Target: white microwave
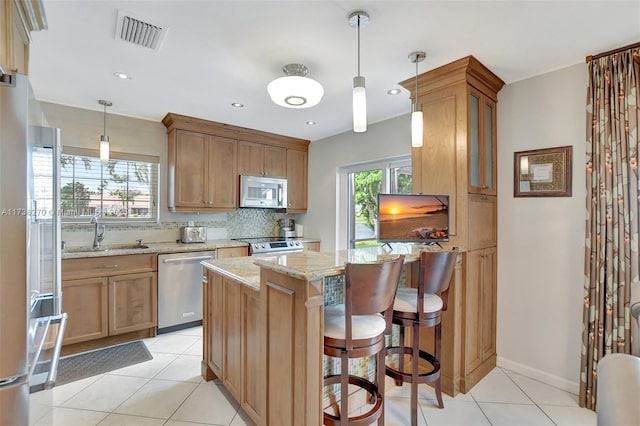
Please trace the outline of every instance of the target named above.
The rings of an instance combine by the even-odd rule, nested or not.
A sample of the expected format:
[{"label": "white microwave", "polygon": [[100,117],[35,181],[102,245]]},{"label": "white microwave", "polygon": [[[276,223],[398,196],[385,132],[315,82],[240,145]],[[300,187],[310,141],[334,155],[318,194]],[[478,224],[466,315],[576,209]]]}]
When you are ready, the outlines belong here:
[{"label": "white microwave", "polygon": [[287,205],[287,179],[256,176],[243,176],[240,176],[240,198],[239,207],[260,208],[269,208],[284,209]]}]

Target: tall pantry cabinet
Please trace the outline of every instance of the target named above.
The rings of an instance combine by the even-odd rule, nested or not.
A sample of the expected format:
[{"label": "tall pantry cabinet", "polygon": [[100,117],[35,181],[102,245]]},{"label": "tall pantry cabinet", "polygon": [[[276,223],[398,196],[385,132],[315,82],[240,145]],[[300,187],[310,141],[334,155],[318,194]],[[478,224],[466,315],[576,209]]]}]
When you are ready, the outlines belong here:
[{"label": "tall pantry cabinet", "polygon": [[[451,395],[461,392],[465,393],[496,365],[496,250],[497,246],[496,137],[497,120],[496,113],[497,94],[505,83],[471,55],[418,76],[418,101],[422,104],[424,120],[423,146],[412,150],[413,193],[446,194],[450,197],[450,245],[460,249],[461,265],[456,268],[450,287],[448,309],[443,315],[442,354],[442,390]],[[424,330],[420,345],[430,350],[432,330]],[[415,99],[415,79],[411,78],[400,84],[411,92],[412,103]]]}]

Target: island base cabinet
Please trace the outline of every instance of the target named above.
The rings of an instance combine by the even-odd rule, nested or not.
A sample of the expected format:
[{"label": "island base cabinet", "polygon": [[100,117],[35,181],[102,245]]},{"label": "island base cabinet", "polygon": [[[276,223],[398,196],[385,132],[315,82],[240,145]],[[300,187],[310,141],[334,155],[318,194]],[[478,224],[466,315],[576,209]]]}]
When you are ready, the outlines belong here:
[{"label": "island base cabinet", "polygon": [[263,303],[260,292],[211,271],[207,271],[204,282],[203,295],[203,328],[204,332],[202,376],[207,380],[219,379],[256,425],[266,425],[266,370],[266,330]]}]

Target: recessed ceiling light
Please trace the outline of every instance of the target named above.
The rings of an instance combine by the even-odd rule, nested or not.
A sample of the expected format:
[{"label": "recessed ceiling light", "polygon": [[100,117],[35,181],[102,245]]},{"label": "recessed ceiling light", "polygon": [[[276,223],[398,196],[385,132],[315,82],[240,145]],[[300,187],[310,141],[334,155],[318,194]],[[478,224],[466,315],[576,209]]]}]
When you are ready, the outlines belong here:
[{"label": "recessed ceiling light", "polygon": [[114,75],[116,77],[123,80],[130,80],[133,78],[127,74],[120,72],[115,72]]},{"label": "recessed ceiling light", "polygon": [[402,92],[401,91],[401,90],[397,88],[395,88],[387,91],[388,94],[391,95],[397,95]]},{"label": "recessed ceiling light", "polygon": [[236,108],[243,108],[244,106],[244,104],[236,102],[233,102],[231,105]]},{"label": "recessed ceiling light", "polygon": [[317,124],[317,122],[312,120],[308,120],[310,121],[306,121],[306,125],[313,126]]}]

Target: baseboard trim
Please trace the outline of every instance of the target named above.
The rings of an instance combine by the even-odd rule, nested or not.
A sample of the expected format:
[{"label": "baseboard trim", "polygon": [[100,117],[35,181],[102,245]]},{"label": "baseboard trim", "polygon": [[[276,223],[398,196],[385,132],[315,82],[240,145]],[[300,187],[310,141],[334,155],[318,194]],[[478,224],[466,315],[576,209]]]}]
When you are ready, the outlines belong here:
[{"label": "baseboard trim", "polygon": [[577,395],[579,394],[579,383],[568,380],[564,378],[553,375],[538,369],[498,356],[496,361],[497,366],[514,372],[539,381],[563,390],[571,393]]}]

